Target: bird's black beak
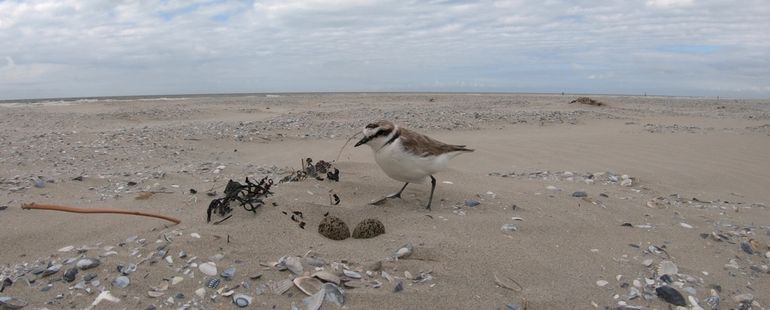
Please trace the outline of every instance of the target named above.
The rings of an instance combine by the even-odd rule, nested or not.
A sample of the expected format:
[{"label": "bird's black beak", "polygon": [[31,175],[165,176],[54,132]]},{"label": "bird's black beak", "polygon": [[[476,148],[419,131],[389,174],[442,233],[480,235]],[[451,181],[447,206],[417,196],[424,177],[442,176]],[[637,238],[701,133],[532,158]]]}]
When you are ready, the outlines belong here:
[{"label": "bird's black beak", "polygon": [[368,142],[371,138],[367,136],[364,136],[363,138],[354,145],[354,147],[357,147],[364,144]]}]

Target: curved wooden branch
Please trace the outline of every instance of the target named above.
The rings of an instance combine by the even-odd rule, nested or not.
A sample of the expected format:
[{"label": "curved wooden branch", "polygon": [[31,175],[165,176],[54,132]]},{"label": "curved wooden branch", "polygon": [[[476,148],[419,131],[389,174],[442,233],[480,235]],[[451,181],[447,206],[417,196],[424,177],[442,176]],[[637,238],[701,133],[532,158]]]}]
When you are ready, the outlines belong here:
[{"label": "curved wooden branch", "polygon": [[127,211],[115,209],[95,208],[79,208],[45,204],[28,203],[30,204],[22,204],[22,209],[29,210],[50,210],[75,213],[88,213],[111,214],[123,214],[158,218],[172,222],[176,224],[181,224],[180,220],[170,217],[161,215],[132,211]]}]

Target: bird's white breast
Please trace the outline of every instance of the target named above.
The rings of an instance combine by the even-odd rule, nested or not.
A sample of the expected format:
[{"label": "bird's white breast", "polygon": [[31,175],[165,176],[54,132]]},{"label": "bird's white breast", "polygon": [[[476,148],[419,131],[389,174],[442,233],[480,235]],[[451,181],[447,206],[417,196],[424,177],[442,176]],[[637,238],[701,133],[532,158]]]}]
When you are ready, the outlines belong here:
[{"label": "bird's white breast", "polygon": [[407,152],[403,147],[399,138],[392,143],[384,146],[378,150],[375,150],[375,160],[384,172],[390,177],[399,181],[413,183],[423,183],[428,176],[445,169],[447,167],[448,161],[454,154],[443,154],[436,156],[429,156],[423,157]]}]

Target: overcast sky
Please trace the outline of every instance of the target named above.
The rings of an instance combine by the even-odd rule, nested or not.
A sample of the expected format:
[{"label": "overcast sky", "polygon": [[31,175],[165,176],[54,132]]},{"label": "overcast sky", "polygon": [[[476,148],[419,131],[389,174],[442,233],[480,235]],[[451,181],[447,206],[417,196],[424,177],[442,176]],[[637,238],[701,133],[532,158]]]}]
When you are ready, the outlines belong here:
[{"label": "overcast sky", "polygon": [[194,93],[344,91],[562,92],[718,96],[770,98],[770,0],[727,1],[719,0],[557,1],[451,1],[284,0],[254,1],[0,1],[0,99]]}]

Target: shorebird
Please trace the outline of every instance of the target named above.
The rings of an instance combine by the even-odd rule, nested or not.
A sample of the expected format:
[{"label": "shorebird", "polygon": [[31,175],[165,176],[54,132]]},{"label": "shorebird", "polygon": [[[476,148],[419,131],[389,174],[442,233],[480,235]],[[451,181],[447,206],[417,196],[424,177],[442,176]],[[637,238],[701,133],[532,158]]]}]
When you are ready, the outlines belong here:
[{"label": "shorebird", "polygon": [[431,181],[431,190],[426,209],[430,209],[436,184],[433,174],[446,169],[449,160],[464,152],[474,152],[463,145],[451,145],[433,139],[429,137],[398,126],[388,120],[381,120],[364,126],[363,133],[364,137],[356,143],[355,147],[365,144],[370,146],[374,153],[375,160],[382,170],[391,178],[405,183],[397,193],[390,194],[372,204],[377,204],[389,198],[401,198],[401,194],[409,183],[424,183],[429,176]]}]

